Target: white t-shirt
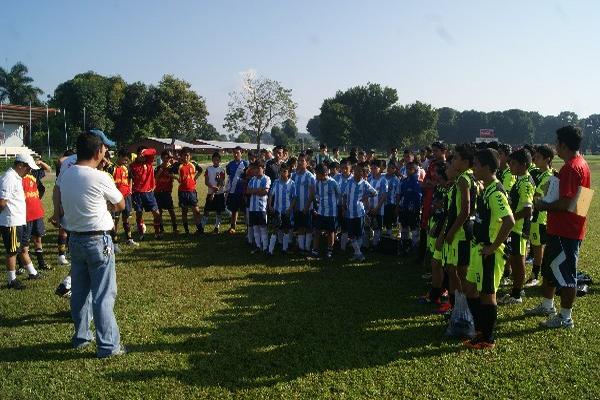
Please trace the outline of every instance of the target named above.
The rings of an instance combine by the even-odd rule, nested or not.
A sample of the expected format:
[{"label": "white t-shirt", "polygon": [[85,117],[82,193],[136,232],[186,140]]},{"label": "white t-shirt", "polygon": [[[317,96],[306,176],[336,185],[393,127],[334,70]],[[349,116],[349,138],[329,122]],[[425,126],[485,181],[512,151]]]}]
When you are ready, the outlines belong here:
[{"label": "white t-shirt", "polygon": [[112,217],[107,207],[107,201],[113,204],[120,202],[123,197],[110,176],[106,173],[90,167],[77,165],[73,165],[59,175],[57,182],[60,188],[62,206],[65,212],[61,223],[67,231],[76,232],[103,231],[111,230],[114,225]]},{"label": "white t-shirt", "polygon": [[208,178],[209,185],[218,186],[220,190],[216,191],[209,187],[208,190],[208,194],[212,194],[215,193],[220,194],[224,193],[224,180],[220,186],[218,185],[217,180],[220,173],[224,174],[225,170],[221,167],[216,167],[212,165],[207,168],[205,173]]},{"label": "white t-shirt", "polygon": [[0,226],[10,227],[13,226],[21,226],[26,225],[26,209],[25,196],[22,184],[22,179],[13,168],[9,168],[5,173],[0,176],[0,199],[4,199],[7,200],[7,205],[0,214]]},{"label": "white t-shirt", "polygon": [[60,165],[60,170],[59,174],[57,178],[57,183],[58,185],[58,181],[65,171],[67,170],[77,162],[77,154],[74,154],[64,159]]}]

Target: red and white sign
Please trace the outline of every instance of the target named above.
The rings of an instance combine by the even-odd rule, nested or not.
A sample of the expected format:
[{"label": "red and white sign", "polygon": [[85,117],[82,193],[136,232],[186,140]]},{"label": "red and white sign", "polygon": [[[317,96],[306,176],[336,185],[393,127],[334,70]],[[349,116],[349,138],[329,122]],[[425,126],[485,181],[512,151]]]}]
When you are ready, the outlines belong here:
[{"label": "red and white sign", "polygon": [[494,129],[480,129],[480,137],[483,138],[493,138],[495,137],[495,133]]}]

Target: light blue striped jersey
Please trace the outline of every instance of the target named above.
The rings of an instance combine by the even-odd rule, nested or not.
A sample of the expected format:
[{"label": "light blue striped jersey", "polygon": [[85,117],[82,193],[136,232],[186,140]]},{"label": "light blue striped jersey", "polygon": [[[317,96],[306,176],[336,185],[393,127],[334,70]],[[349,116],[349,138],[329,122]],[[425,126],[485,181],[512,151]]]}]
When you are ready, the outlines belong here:
[{"label": "light blue striped jersey", "polygon": [[337,217],[337,207],[341,194],[339,185],[332,177],[328,177],[323,181],[316,180],[316,196],[318,203],[318,208],[317,213],[322,216],[329,217]]},{"label": "light blue striped jersey", "polygon": [[365,209],[363,199],[366,197],[376,196],[377,192],[366,180],[362,179],[358,182],[354,179],[348,180],[344,195],[344,200],[346,208],[346,218],[354,218],[363,217],[365,214]]},{"label": "light blue striped jersey", "polygon": [[385,177],[388,183],[386,205],[394,204],[394,205],[398,203],[399,194],[400,186],[400,179],[395,175],[387,175],[386,173]]},{"label": "light blue striped jersey", "polygon": [[292,200],[295,198],[295,183],[289,178],[285,183],[280,179],[276,179],[270,189],[269,194],[273,198],[274,210],[279,213],[282,214],[288,211],[291,205]]},{"label": "light blue striped jersey", "polygon": [[[339,173],[335,175],[333,179],[337,182],[340,189],[340,193],[343,195],[344,192],[348,181],[353,179],[353,175],[351,174],[350,173],[348,177],[346,177],[341,173]],[[344,196],[340,196],[338,203],[338,204],[342,205],[342,197]]]},{"label": "light blue striped jersey", "polygon": [[[266,212],[267,208],[268,194],[261,196],[253,193],[250,197],[249,211],[255,211]],[[252,177],[248,184],[248,188],[252,189],[256,189],[263,188],[269,190],[270,186],[270,178],[264,174],[262,177]]]},{"label": "light blue striped jersey", "polygon": [[[381,174],[378,179],[373,176],[370,177],[368,183],[377,191],[377,195],[369,199],[369,207],[372,209],[376,207],[379,203],[383,196],[387,194],[388,188],[387,182],[386,178]],[[379,215],[384,215],[384,208],[385,202],[384,202],[378,212]]]},{"label": "light blue striped jersey", "polygon": [[296,191],[296,210],[303,210],[306,206],[309,200],[310,188],[315,188],[316,179],[314,174],[307,170],[302,173],[297,172],[294,176],[294,180]]}]

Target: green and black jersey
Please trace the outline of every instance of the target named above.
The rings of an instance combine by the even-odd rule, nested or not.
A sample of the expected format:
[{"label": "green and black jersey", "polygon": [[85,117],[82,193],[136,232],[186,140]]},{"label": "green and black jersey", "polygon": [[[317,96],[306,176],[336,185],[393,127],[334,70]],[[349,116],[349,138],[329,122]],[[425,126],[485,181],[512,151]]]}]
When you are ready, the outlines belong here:
[{"label": "green and black jersey", "polygon": [[[470,200],[470,207],[469,214],[470,216],[474,214],[475,206],[475,200],[477,193],[477,186],[471,169],[469,169],[460,174],[448,192],[448,209],[445,233],[447,234],[460,213],[464,199],[457,184],[461,181],[467,182]],[[454,238],[460,240],[470,239],[472,232],[472,223],[470,219],[469,218],[457,232]]]},{"label": "green and black jersey", "polygon": [[511,173],[510,169],[507,165],[503,170],[498,170],[496,174],[497,179],[498,179],[503,186],[506,191],[510,191],[515,182],[515,176]]},{"label": "green and black jersey", "polygon": [[[534,198],[542,198],[546,195],[549,185],[550,179],[554,174],[554,170],[550,168],[546,171],[540,172],[535,180],[535,185]],[[532,221],[541,225],[547,225],[547,211],[539,211],[534,208],[533,212]]]},{"label": "green and black jersey", "polygon": [[[509,193],[509,201],[513,214],[517,213],[523,210],[524,208],[533,206],[533,199],[535,186],[533,180],[527,172],[525,175],[517,177],[516,181]],[[531,222],[529,218],[527,220],[521,218],[516,220],[512,232],[525,236],[529,235]]]},{"label": "green and black jersey", "polygon": [[490,244],[494,242],[500,230],[502,223],[502,218],[512,214],[511,209],[509,205],[507,196],[502,184],[498,181],[494,180],[477,196],[476,201],[475,220],[473,228],[474,241],[483,244]]}]

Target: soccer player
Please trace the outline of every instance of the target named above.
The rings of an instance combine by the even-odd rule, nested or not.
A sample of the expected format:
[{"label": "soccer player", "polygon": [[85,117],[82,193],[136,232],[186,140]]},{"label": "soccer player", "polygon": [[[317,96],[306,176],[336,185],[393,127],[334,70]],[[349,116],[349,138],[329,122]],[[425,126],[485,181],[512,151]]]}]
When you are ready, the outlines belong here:
[{"label": "soccer player", "polygon": [[351,168],[351,162],[349,158],[341,160],[340,173],[334,177],[340,188],[340,193],[343,195],[339,198],[338,207],[338,221],[340,228],[340,250],[345,251],[347,247],[348,239],[347,220],[345,215],[343,211],[343,197],[348,181],[352,179]]},{"label": "soccer player", "polygon": [[230,234],[234,234],[236,230],[238,212],[246,210],[246,206],[244,194],[245,183],[243,178],[244,172],[249,165],[248,161],[242,159],[242,148],[238,146],[233,151],[233,160],[226,165],[227,181],[226,189],[227,197],[226,201],[227,207],[231,213],[231,226],[228,232]]},{"label": "soccer player", "polygon": [[[400,180],[397,175],[397,167],[395,161],[388,161],[387,166],[386,175],[384,176],[387,182],[388,187],[388,191],[384,208],[384,215],[383,220],[387,236],[391,237],[393,227],[397,224],[398,216],[398,205],[400,190]],[[420,213],[420,201],[418,207]],[[396,149],[394,147],[392,151]]]},{"label": "soccer player", "polygon": [[313,200],[315,195],[315,188],[316,180],[314,174],[307,169],[308,165],[308,160],[306,155],[301,153],[298,157],[296,173],[294,179],[296,190],[296,198],[294,204],[294,224],[297,234],[298,247],[300,251],[310,251],[312,242],[312,217],[311,213]]},{"label": "soccer player", "polygon": [[372,244],[374,248],[378,247],[383,227],[384,207],[386,203],[388,187],[386,178],[382,174],[382,168],[385,168],[385,162],[378,160],[372,160],[370,164],[371,177],[369,178],[368,183],[376,190],[377,194],[369,199],[369,214],[371,218],[371,227],[373,230],[373,237]]},{"label": "soccer player", "polygon": [[194,220],[196,227],[196,234],[201,234],[205,232],[201,220],[200,209],[198,205],[198,200],[196,188],[196,184],[198,177],[202,174],[202,169],[199,164],[191,160],[191,151],[188,147],[181,150],[181,161],[175,163],[171,168],[171,173],[174,179],[179,182],[178,193],[178,198],[179,206],[182,210],[182,223],[185,233],[189,235],[188,214],[188,210],[191,209],[193,214]]},{"label": "soccer player", "polygon": [[276,217],[278,221],[277,231],[271,236],[269,246],[269,254],[273,255],[274,250],[277,240],[278,235],[282,233],[282,250],[283,254],[287,253],[290,241],[291,215],[293,208],[293,203],[296,193],[295,185],[294,181],[290,179],[290,169],[286,163],[282,163],[279,169],[279,178],[274,181],[269,192],[269,207],[276,213]]},{"label": "soccer player", "polygon": [[[577,274],[577,263],[580,246],[585,235],[586,225],[586,217],[578,215],[568,210],[577,194],[581,188],[590,188],[591,178],[589,166],[579,151],[581,144],[582,136],[580,128],[566,126],[556,131],[557,139],[556,150],[559,157],[565,162],[559,172],[559,199],[549,202],[542,199],[536,201],[535,208],[541,211],[547,211],[547,242],[542,262],[543,290],[543,302],[533,309],[525,311],[531,315],[546,315],[550,318],[540,324],[545,328],[573,328],[572,310],[576,296]],[[560,288],[561,306],[560,312],[556,314],[553,301],[557,286]]]},{"label": "soccer player", "polygon": [[133,206],[136,212],[136,222],[139,236],[139,240],[143,240],[146,229],[143,217],[144,211],[152,213],[155,236],[157,239],[161,237],[161,230],[162,220],[154,194],[155,183],[154,166],[153,168],[154,159],[157,153],[155,149],[141,146],[137,150],[137,158],[130,164],[129,171],[129,175],[132,181],[132,198]]},{"label": "soccer player", "polygon": [[[118,190],[120,191],[124,198],[125,203],[125,207],[120,213],[123,219],[123,228],[126,235],[126,244],[132,246],[139,246],[139,244],[133,240],[129,220],[132,211],[131,186],[131,180],[129,176],[129,169],[130,157],[129,152],[125,149],[120,149],[117,155],[117,161],[116,165],[109,165],[107,171],[112,177]],[[119,218],[119,212],[113,214],[114,218],[114,230],[115,242],[117,239],[117,234]]]},{"label": "soccer player", "polygon": [[528,171],[531,160],[531,155],[526,149],[520,149],[510,154],[509,163],[511,173],[517,177],[514,184],[509,192],[509,202],[515,219],[515,223],[510,236],[510,246],[509,253],[513,282],[511,293],[508,293],[499,300],[499,304],[518,304],[522,303],[521,292],[525,282],[525,260],[527,252],[527,242],[530,231],[533,201],[535,187],[532,179]]},{"label": "soccer player", "polygon": [[475,153],[473,164],[473,173],[476,179],[483,182],[483,189],[476,198],[476,210],[471,249],[470,264],[467,272],[465,290],[468,298],[469,306],[475,321],[475,329],[482,333],[473,339],[464,342],[465,346],[474,349],[489,349],[495,346],[494,332],[496,327],[497,315],[496,293],[498,289],[504,268],[504,244],[514,224],[514,219],[503,187],[496,178],[496,174],[499,164],[498,153],[492,149],[483,149]]},{"label": "soccer player", "polygon": [[221,160],[221,154],[217,151],[212,154],[212,165],[207,167],[205,174],[205,183],[207,186],[207,194],[202,225],[206,226],[209,214],[211,211],[215,211],[215,225],[212,233],[219,233],[219,230],[221,222],[221,215],[225,210],[225,196],[224,192],[225,180],[225,170],[220,166]]},{"label": "soccer player", "polygon": [[[533,256],[533,270],[530,278],[524,286],[529,287],[537,286],[539,283],[539,276],[541,269],[544,249],[547,239],[546,230],[547,216],[547,212],[538,210],[534,207],[531,225],[530,240]],[[549,186],[550,178],[554,175],[554,171],[551,166],[554,155],[553,149],[546,145],[536,146],[533,161],[538,171],[537,177],[535,180],[536,186],[534,194],[534,202],[544,197]]]},{"label": "soccer player", "polygon": [[[35,253],[39,269],[48,270],[53,269],[44,261],[42,242],[42,238],[45,234],[44,215],[44,210],[40,196],[38,182],[37,178],[33,174],[33,170],[22,178],[22,184],[25,196],[26,210],[26,224],[23,228],[23,236],[21,239],[21,252],[29,254],[29,243],[32,238],[35,248]],[[36,161],[36,165],[40,165],[40,161]]]},{"label": "soccer player", "polygon": [[[410,253],[412,249],[416,247],[420,236],[419,228],[420,224],[421,205],[422,193],[418,177],[416,162],[411,161],[406,164],[406,171],[407,177],[399,182],[398,196],[399,198],[399,217],[401,229],[402,251],[406,254]],[[412,242],[411,239],[411,232],[412,234]]]},{"label": "soccer player", "polygon": [[496,172],[496,176],[504,188],[507,193],[510,191],[516,180],[509,166],[509,157],[512,152],[512,147],[508,144],[503,143],[498,145],[498,152],[500,164],[498,171]]},{"label": "soccer player", "polygon": [[[178,234],[177,220],[172,196],[173,184],[174,179],[171,173],[171,169],[175,161],[175,160],[170,150],[164,150],[161,154],[161,164],[156,167],[155,172],[156,181],[155,196],[159,212],[161,216],[161,222],[164,209],[168,212],[171,222],[173,233]],[[164,225],[161,225],[161,232],[164,233]]]},{"label": "soccer player", "polygon": [[327,145],[324,143],[320,143],[319,148],[319,152],[315,157],[315,166],[323,163],[327,163],[331,161],[331,157],[329,155],[327,151],[328,151]]},{"label": "soccer player", "polygon": [[423,201],[419,250],[418,255],[424,258],[426,252],[427,236],[427,226],[429,218],[431,214],[431,206],[433,195],[438,184],[438,178],[436,174],[437,168],[436,164],[441,163],[445,163],[446,159],[447,145],[442,142],[434,142],[431,147],[433,156],[428,166],[425,177],[421,184],[421,187],[423,191]]},{"label": "soccer player", "polygon": [[362,177],[369,174],[369,166],[365,162],[354,166],[352,179],[348,180],[343,196],[344,214],[345,214],[348,231],[348,235],[354,250],[354,255],[352,260],[361,262],[366,259],[361,251],[362,240],[364,229],[365,203],[369,197],[373,197],[377,195],[377,191]]},{"label": "soccer player", "polygon": [[325,235],[327,240],[327,247],[326,258],[330,260],[333,256],[333,249],[337,224],[336,220],[338,203],[341,197],[340,188],[336,181],[327,174],[325,165],[321,163],[316,166],[316,186],[315,193],[318,204],[317,211],[317,216],[315,226],[315,232],[312,255],[319,258],[319,244],[321,235]]},{"label": "soccer player", "polygon": [[268,194],[271,184],[269,177],[264,174],[265,168],[263,162],[257,162],[250,165],[255,174],[249,181],[246,190],[246,194],[250,195],[249,208],[249,229],[252,229],[256,247],[252,254],[262,251],[267,254],[269,245],[267,226],[267,212]]}]

